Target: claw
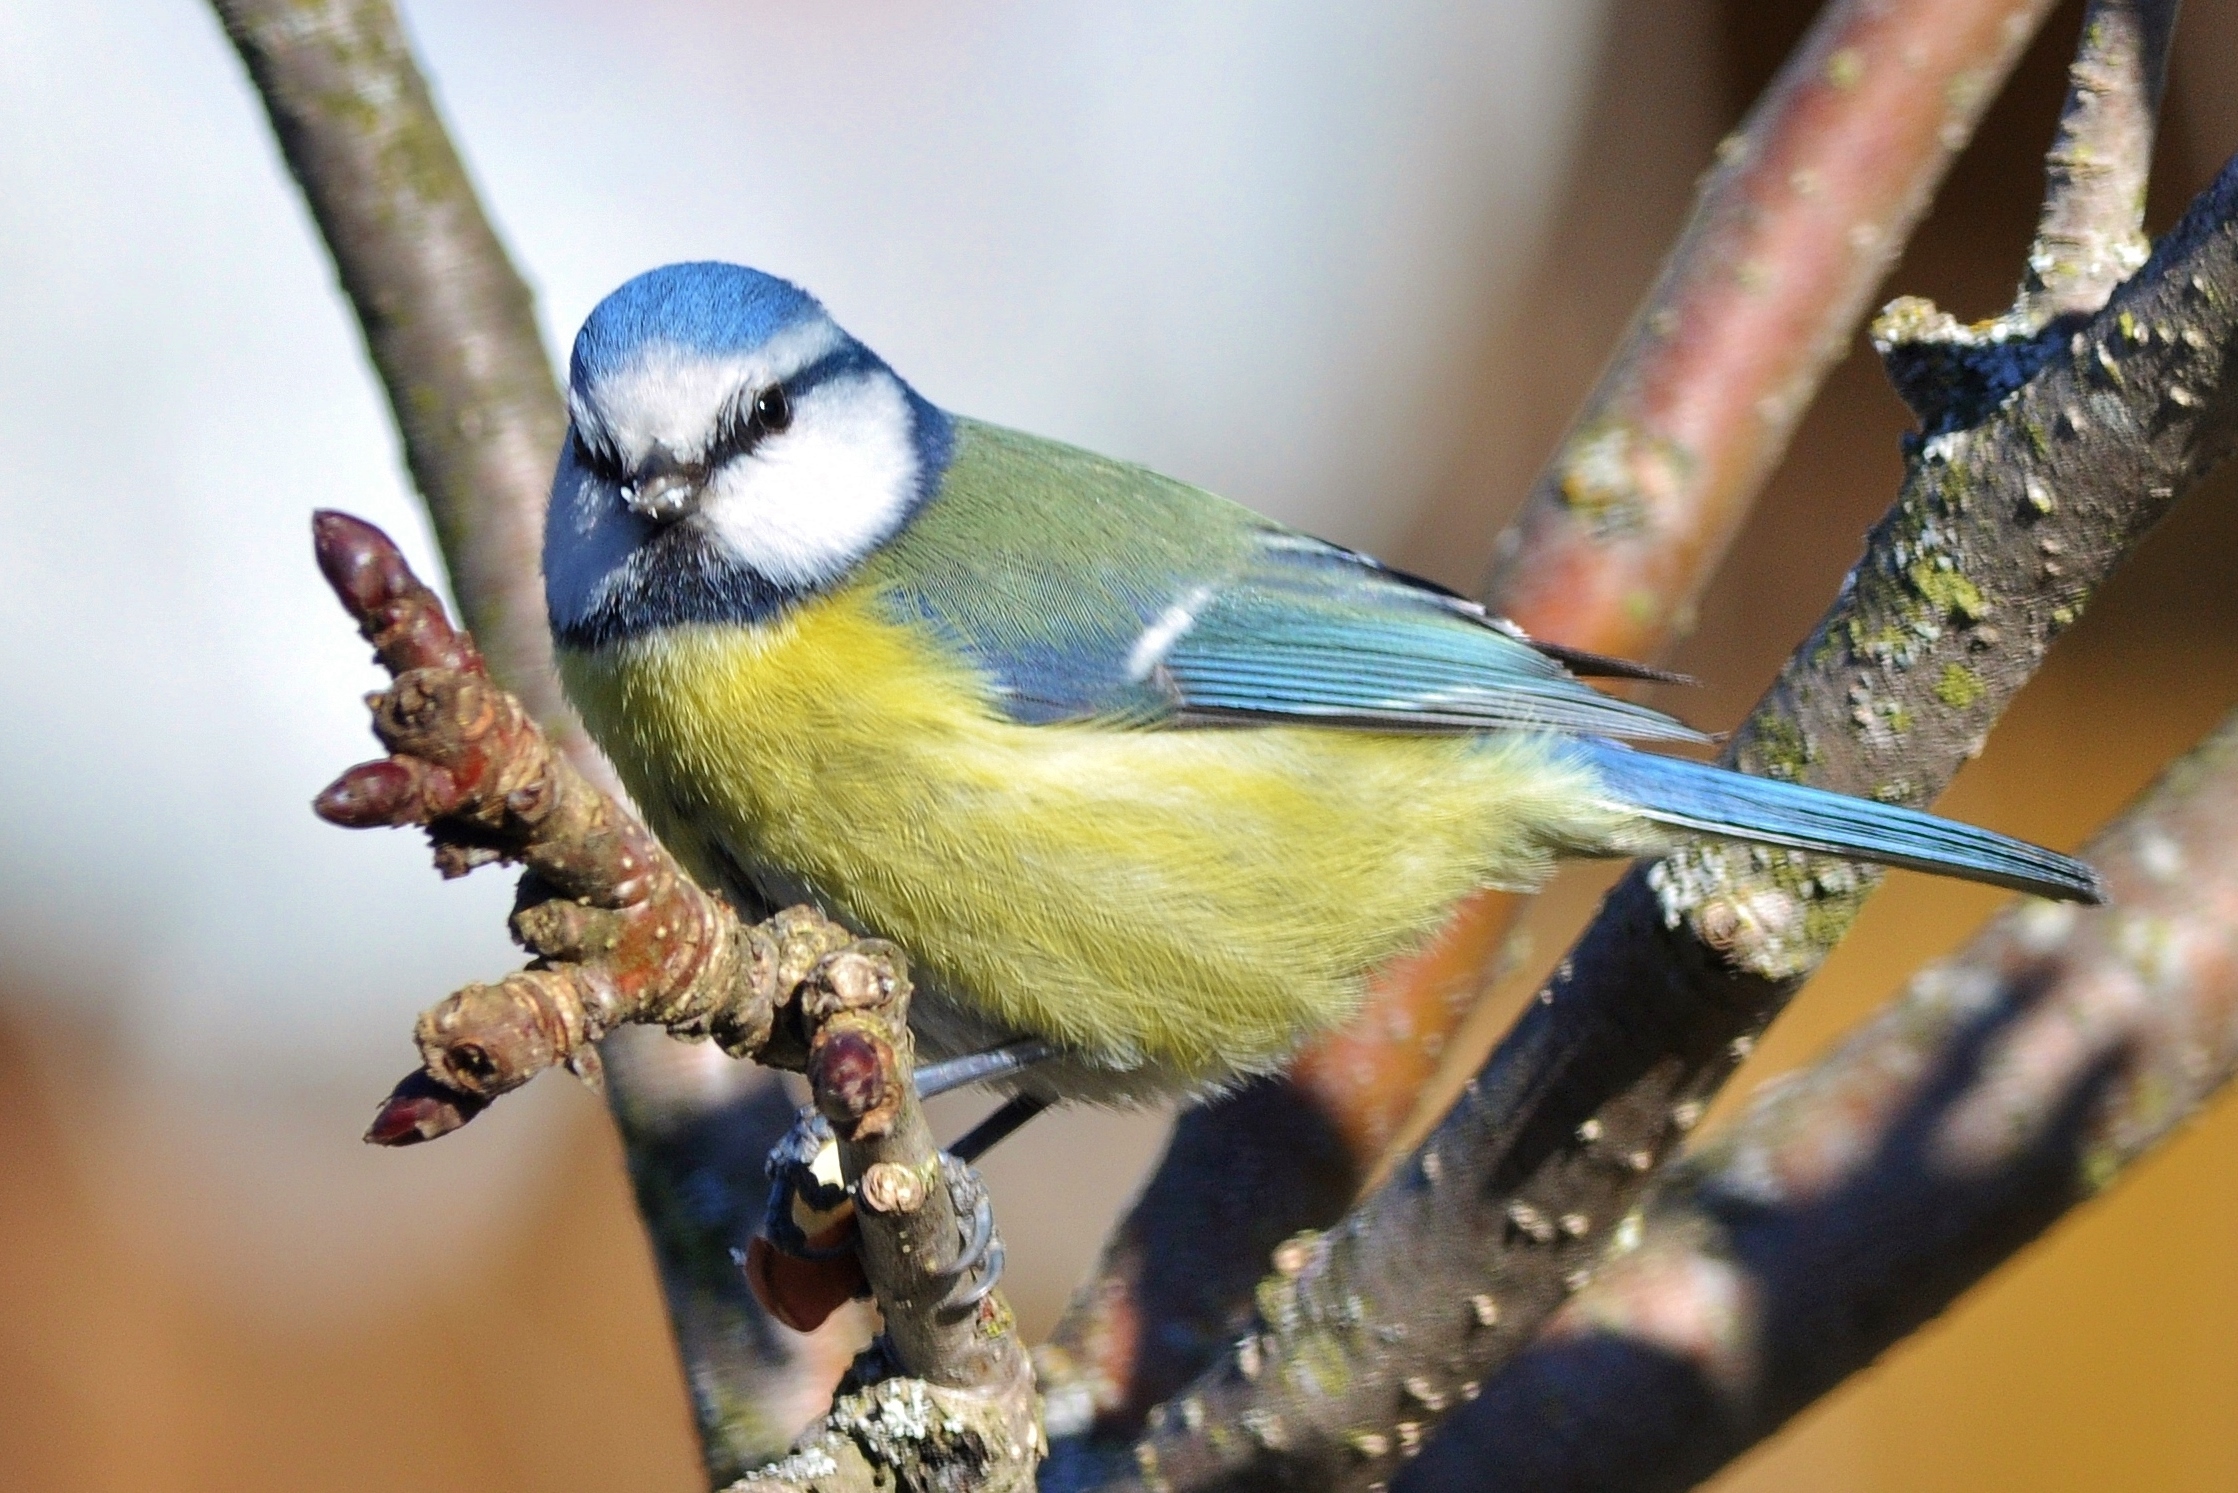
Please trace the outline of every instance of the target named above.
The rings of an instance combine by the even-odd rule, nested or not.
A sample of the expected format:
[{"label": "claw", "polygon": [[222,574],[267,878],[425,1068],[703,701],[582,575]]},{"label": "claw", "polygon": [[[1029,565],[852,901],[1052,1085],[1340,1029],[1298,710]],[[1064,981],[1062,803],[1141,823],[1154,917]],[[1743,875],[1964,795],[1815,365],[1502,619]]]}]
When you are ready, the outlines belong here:
[{"label": "claw", "polygon": [[854,1247],[852,1201],[840,1173],[836,1140],[828,1122],[812,1105],[801,1110],[789,1130],[772,1149],[764,1168],[771,1185],[765,1208],[762,1232],[780,1251],[802,1259],[821,1260],[852,1254]]},{"label": "claw", "polygon": [[774,1318],[797,1331],[812,1331],[848,1300],[865,1293],[868,1287],[857,1255],[853,1204],[839,1172],[836,1141],[825,1119],[812,1106],[803,1110],[769,1155],[765,1170],[771,1185],[760,1230],[738,1257],[755,1297]]},{"label": "claw", "polygon": [[997,1289],[1006,1260],[1004,1248],[999,1238],[991,1241],[984,1258],[984,1270],[975,1283],[965,1286],[962,1281],[957,1282],[960,1289],[952,1290],[943,1304],[945,1310],[960,1312],[976,1308],[983,1300]]},{"label": "claw", "polygon": [[956,1259],[939,1274],[954,1281],[941,1305],[944,1312],[959,1313],[974,1309],[997,1288],[1005,1261],[1005,1251],[996,1231],[991,1200],[977,1172],[951,1154],[943,1153],[940,1159],[954,1209],[964,1225],[963,1244]]}]

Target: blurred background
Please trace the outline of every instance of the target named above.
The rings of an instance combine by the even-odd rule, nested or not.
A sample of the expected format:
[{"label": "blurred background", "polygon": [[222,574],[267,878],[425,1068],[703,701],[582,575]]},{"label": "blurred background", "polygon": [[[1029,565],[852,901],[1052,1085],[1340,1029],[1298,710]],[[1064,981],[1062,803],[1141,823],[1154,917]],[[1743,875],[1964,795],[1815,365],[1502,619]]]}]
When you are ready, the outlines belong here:
[{"label": "blurred background", "polygon": [[[413,836],[348,836],[313,821],[308,796],[370,748],[357,696],[379,681],[308,561],[307,511],[340,505],[383,523],[435,572],[354,327],[231,51],[195,0],[14,0],[0,9],[0,954],[0,1487],[28,1490],[691,1490],[699,1481],[681,1380],[607,1120],[586,1091],[549,1076],[441,1146],[383,1154],[356,1139],[375,1101],[411,1062],[410,1019],[452,985],[509,967],[504,876],[439,885]],[[1140,3],[423,0],[404,9],[456,134],[540,302],[555,348],[612,284],[667,259],[731,257],[798,278],[937,402],[1139,460],[1463,587],[1591,381],[1685,214],[1694,177],[1810,19],[1802,0]],[[2227,1106],[1723,1480],[1725,1490],[2238,1487],[2238,1106]],[[2237,491],[2228,477],[2193,496],[2061,649],[1942,807],[2001,829],[2071,846],[2238,699]],[[1675,704],[1705,727],[1735,722],[1827,601],[1898,482],[1904,413],[1862,351],[1838,369],[1674,662],[1709,683]],[[2003,307],[2025,251],[2080,5],[2050,24],[1890,283],[1975,317]],[[1161,1139],[1164,1117],[1069,1114],[1040,1122],[989,1164],[1027,1329],[1044,1331]],[[1998,904],[1995,894],[1900,875],[1744,1072],[1738,1092],[1808,1059]],[[2238,143],[2238,0],[2190,0],[2179,34],[2154,209],[2165,224]],[[1608,877],[1587,869],[1540,900],[1518,989],[1556,957]]]}]

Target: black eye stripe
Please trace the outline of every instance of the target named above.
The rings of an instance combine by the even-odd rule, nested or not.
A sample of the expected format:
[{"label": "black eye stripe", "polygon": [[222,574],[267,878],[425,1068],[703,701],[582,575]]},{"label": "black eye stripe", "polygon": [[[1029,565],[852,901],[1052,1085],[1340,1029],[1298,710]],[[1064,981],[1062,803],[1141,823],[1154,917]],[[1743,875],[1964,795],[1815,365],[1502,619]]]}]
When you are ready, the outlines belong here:
[{"label": "black eye stripe", "polygon": [[[833,379],[885,368],[884,364],[859,344],[844,342],[780,383],[736,390],[718,418],[704,454],[692,466],[705,473],[749,452],[765,436],[789,428],[801,397]],[[570,437],[576,462],[597,477],[619,485],[629,478],[619,454],[606,441],[587,438],[579,427],[571,426]],[[765,406],[773,394],[776,408]]]},{"label": "black eye stripe", "polygon": [[862,372],[882,365],[861,345],[849,343],[838,347],[783,381],[784,387],[794,401],[824,383],[843,375]]},{"label": "black eye stripe", "polygon": [[601,479],[619,483],[623,476],[620,458],[608,445],[587,439],[579,428],[571,425],[570,436],[574,456],[578,465]]},{"label": "black eye stripe", "polygon": [[782,384],[772,384],[757,390],[742,389],[734,395],[718,422],[702,462],[710,470],[749,452],[766,436],[784,430],[791,422],[791,402]]}]

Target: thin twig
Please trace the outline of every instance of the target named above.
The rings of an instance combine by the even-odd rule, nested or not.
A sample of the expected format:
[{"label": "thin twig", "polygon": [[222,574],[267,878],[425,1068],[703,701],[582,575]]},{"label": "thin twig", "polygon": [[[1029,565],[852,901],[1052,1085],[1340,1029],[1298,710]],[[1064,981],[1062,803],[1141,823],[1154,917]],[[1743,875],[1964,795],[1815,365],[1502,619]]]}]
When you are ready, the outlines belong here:
[{"label": "thin twig", "polygon": [[[1468,1400],[1582,1282],[1656,1165],[1851,921],[1876,877],[1834,861],[1708,846],[1628,877],[1455,1110],[1395,1178],[1261,1290],[1262,1320],[1160,1418],[1138,1449],[1147,1486],[1191,1489],[1232,1481],[1321,1486],[1378,1481],[1453,1407]],[[2056,335],[2035,375],[1976,425],[1915,442],[1904,491],[1832,610],[1740,733],[1727,758],[1755,771],[1915,804],[1929,800],[1972,752],[2048,647],[2156,518],[2226,453],[2238,429],[2229,350],[2238,334],[2237,165],[2197,200],[2145,269],[2073,336]]]},{"label": "thin twig", "polygon": [[1906,993],[1808,1072],[1765,1091],[1730,1129],[1668,1172],[1613,1259],[1410,1471],[1404,1489],[1673,1490],[1694,1486],[1878,1356],[2181,1128],[2238,1070],[2238,792],[2238,714],[2233,716],[2089,847],[2115,893],[2112,907],[2087,911],[2028,902],[2008,911],[1962,951],[1915,977]]},{"label": "thin twig", "polygon": [[[1675,636],[1947,169],[2049,9],[2049,0],[1840,0],[1827,8],[1741,128],[1722,145],[1683,235],[1613,362],[1497,547],[1487,601],[1538,637],[1630,658],[1654,658]],[[1270,1249],[1289,1234],[1334,1223],[1370,1176],[1434,1075],[1447,1042],[1496,976],[1520,898],[1486,892],[1462,906],[1434,949],[1378,977],[1358,1021],[1303,1051],[1287,1077],[1183,1116],[1153,1178],[1112,1239],[1042,1356],[1054,1427],[1131,1437],[1148,1408],[1184,1385],[1241,1329]]]},{"label": "thin twig", "polygon": [[2146,191],[2171,42],[2181,0],[2093,0],[2087,11],[2057,136],[2047,156],[2047,189],[2018,309],[2040,327],[2062,316],[2087,315],[2146,260],[2151,247],[2142,231]]}]

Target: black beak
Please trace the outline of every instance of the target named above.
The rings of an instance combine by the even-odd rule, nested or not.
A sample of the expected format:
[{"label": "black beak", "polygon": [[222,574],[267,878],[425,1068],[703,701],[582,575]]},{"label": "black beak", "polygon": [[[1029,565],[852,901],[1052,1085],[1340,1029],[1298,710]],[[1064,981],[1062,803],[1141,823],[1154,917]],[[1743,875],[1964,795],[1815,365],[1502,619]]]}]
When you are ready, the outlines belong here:
[{"label": "black beak", "polygon": [[696,510],[700,499],[701,485],[699,473],[672,468],[640,476],[620,489],[623,501],[636,514],[656,524],[666,525],[689,515]]}]

